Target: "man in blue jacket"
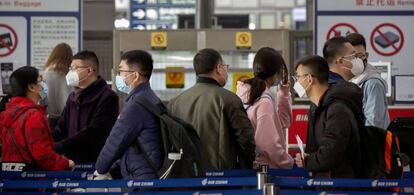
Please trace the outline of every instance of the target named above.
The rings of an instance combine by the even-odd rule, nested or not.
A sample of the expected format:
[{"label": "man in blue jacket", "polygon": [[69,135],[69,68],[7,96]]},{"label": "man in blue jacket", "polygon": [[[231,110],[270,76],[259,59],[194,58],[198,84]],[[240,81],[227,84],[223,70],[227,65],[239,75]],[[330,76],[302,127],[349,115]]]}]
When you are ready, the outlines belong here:
[{"label": "man in blue jacket", "polygon": [[368,64],[368,52],[366,52],[366,43],[365,39],[362,34],[356,33],[350,33],[346,37],[354,47],[357,56],[363,60],[364,64],[364,70],[362,74],[350,80],[363,89],[363,109],[366,120],[365,123],[366,126],[374,126],[385,129],[387,128],[390,122],[388,110],[387,98],[386,97],[387,85],[385,80],[383,80],[379,72],[372,65]]},{"label": "man in blue jacket", "polygon": [[[138,96],[143,96],[154,104],[159,104],[160,100],[151,88],[149,82],[153,68],[153,60],[150,54],[144,51],[138,50],[129,51],[122,55],[116,80],[116,86],[119,91],[128,94],[125,105],[108,138],[97,160],[96,164],[95,179],[105,179],[109,177],[109,170],[113,163],[120,159],[121,175],[126,179],[152,179],[156,177],[155,171],[147,162],[143,155],[144,151],[154,163],[157,168],[161,168],[163,157],[161,150],[161,140],[159,119],[149,112],[142,106],[134,103],[134,98]],[[138,141],[142,147],[139,153],[134,145]]]}]

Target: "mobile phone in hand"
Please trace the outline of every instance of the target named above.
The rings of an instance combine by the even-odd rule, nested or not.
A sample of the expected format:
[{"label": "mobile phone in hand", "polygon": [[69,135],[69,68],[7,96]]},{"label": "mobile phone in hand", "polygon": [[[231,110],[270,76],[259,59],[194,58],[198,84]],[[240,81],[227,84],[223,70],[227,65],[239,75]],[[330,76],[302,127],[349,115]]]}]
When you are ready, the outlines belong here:
[{"label": "mobile phone in hand", "polygon": [[282,69],[282,85],[285,85],[289,83],[289,77],[288,70],[285,64],[284,66],[283,64]]}]

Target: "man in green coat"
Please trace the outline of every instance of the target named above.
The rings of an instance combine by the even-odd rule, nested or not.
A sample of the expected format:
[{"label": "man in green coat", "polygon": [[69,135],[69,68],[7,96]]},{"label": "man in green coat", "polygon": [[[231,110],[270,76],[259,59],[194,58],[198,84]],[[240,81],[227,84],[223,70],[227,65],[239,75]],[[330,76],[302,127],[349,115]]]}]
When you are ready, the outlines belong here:
[{"label": "man in green coat", "polygon": [[222,57],[215,49],[203,49],[196,54],[193,61],[194,67],[197,77],[197,83],[192,87],[170,101],[168,106],[171,113],[191,124],[196,129],[201,140],[202,148],[202,159],[207,169],[223,169],[246,168],[252,168],[252,164],[255,157],[255,146],[253,129],[240,99],[233,93],[223,88],[227,81],[228,65],[224,64]]}]

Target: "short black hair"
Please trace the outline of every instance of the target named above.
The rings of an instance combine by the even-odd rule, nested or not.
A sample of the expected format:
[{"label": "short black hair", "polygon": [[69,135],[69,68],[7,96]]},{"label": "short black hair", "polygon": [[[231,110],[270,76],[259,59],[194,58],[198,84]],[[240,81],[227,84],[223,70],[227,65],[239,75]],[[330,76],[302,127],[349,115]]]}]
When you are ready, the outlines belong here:
[{"label": "short black hair", "polygon": [[99,61],[97,55],[92,51],[84,50],[77,53],[73,56],[73,60],[76,60],[89,61],[97,73],[99,70]]},{"label": "short black hair", "polygon": [[193,61],[193,65],[196,73],[196,75],[204,74],[208,74],[212,73],[215,68],[215,67],[222,59],[222,57],[219,52],[213,49],[209,48],[205,48],[197,52],[197,53],[194,57]]},{"label": "short black hair", "polygon": [[132,50],[125,53],[121,56],[121,60],[125,60],[128,67],[137,71],[142,75],[148,79],[151,77],[153,69],[153,60],[151,54],[145,51],[141,50]]},{"label": "short black hair", "polygon": [[351,33],[346,36],[346,37],[350,43],[354,46],[362,45],[364,48],[365,50],[366,48],[366,41],[363,35],[359,33]]},{"label": "short black hair", "polygon": [[39,70],[34,67],[29,66],[25,66],[20,68],[19,68],[12,73],[9,79],[11,87],[11,95],[14,97],[26,97],[28,86],[31,84],[37,84],[39,75]]},{"label": "short black hair", "polygon": [[301,65],[309,70],[310,70],[310,74],[314,77],[317,78],[320,83],[327,83],[329,78],[329,66],[327,62],[323,57],[316,55],[309,55],[311,56],[306,56],[300,59],[296,64],[295,70],[296,69],[297,71],[298,66]]},{"label": "short black hair", "polygon": [[336,56],[337,57],[341,55],[344,55],[345,46],[345,42],[346,43],[350,41],[344,37],[340,36],[336,37],[334,37],[328,40],[325,44],[323,48],[323,56],[330,65],[333,64],[334,60],[336,60]]}]

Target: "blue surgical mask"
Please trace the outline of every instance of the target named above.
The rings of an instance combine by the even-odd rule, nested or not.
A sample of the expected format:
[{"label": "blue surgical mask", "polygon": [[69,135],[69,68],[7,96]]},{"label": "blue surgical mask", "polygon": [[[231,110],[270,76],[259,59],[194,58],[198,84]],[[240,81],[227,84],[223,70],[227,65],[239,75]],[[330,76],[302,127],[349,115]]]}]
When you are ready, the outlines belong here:
[{"label": "blue surgical mask", "polygon": [[281,80],[276,80],[273,84],[272,86],[278,86],[281,82]]},{"label": "blue surgical mask", "polygon": [[46,83],[45,82],[41,82],[42,90],[41,90],[39,95],[40,95],[41,100],[45,100],[48,94],[48,87]]},{"label": "blue surgical mask", "polygon": [[116,76],[115,81],[117,83],[115,83],[118,90],[124,93],[128,94],[130,92],[130,88],[125,82],[125,78],[127,77],[121,76]]}]

